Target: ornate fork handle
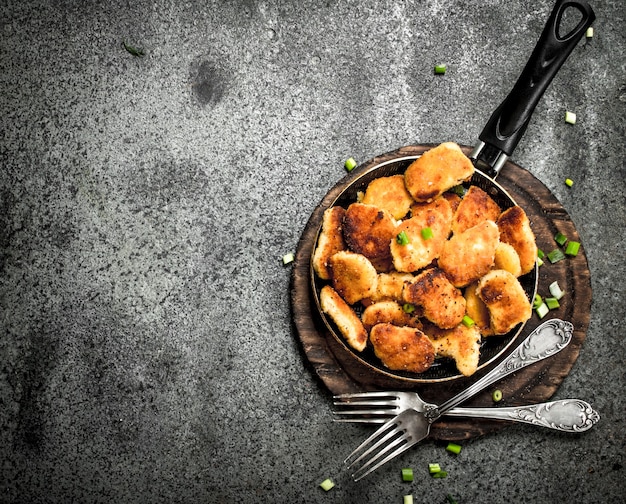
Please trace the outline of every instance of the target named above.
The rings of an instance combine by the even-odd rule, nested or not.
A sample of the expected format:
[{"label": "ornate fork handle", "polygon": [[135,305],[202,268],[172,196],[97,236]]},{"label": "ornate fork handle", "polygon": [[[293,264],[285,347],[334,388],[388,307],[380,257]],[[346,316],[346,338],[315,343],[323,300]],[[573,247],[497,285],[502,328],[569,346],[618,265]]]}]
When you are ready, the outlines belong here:
[{"label": "ornate fork handle", "polygon": [[566,432],[582,432],[588,430],[599,421],[599,414],[587,402],[576,399],[567,399],[527,406],[494,408],[456,408],[448,412],[447,416],[455,416],[496,419],[527,423]]},{"label": "ornate fork handle", "polygon": [[498,380],[522,368],[556,354],[569,344],[573,335],[573,325],[569,322],[558,319],[551,319],[539,326],[502,362],[479,380],[457,395],[440,405],[425,412],[425,416],[432,422],[451,409],[465,401]]}]

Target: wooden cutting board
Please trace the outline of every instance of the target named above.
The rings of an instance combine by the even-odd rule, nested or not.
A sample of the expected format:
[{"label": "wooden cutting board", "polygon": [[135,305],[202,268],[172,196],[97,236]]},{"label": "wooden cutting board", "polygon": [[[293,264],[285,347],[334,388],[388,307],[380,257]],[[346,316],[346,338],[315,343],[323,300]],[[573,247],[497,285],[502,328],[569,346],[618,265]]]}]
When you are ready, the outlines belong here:
[{"label": "wooden cutting board", "polygon": [[[370,390],[415,390],[427,401],[440,403],[452,396],[489,371],[493,365],[478,372],[472,377],[431,384],[409,384],[376,375],[347,355],[347,351],[328,332],[317,310],[312,294],[310,276],[310,260],[324,211],[330,206],[338,194],[346,188],[357,174],[382,162],[401,157],[421,154],[434,145],[414,145],[404,147],[370,160],[335,185],[314,210],[300,238],[291,277],[291,308],[297,337],[300,342],[306,362],[332,394],[337,394]],[[577,256],[552,264],[548,260],[539,268],[538,293],[543,296],[549,294],[548,286],[556,280],[566,293],[558,309],[551,311],[541,322],[535,314],[510,348],[514,348],[540,323],[550,318],[559,318],[570,321],[574,325],[573,341],[557,355],[523,369],[501,380],[498,384],[471,399],[464,406],[494,407],[530,404],[549,400],[569,373],[579,354],[589,324],[592,292],[588,265],[583,243]],[[570,217],[548,188],[526,170],[508,160],[496,179],[526,211],[536,238],[538,247],[546,253],[558,247],[553,238],[560,231],[571,240],[581,241]],[[440,440],[457,441],[490,433],[510,424],[502,421],[444,417],[432,425],[431,437]],[[491,397],[494,387],[502,390],[504,399],[495,406]],[[464,153],[469,154],[471,147],[463,146]]]}]

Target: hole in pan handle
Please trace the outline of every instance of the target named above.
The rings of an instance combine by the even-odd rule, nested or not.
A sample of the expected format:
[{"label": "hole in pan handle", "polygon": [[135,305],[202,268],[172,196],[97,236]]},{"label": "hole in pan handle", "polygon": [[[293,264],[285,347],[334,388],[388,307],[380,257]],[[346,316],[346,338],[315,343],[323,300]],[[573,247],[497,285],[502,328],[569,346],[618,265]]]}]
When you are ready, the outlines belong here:
[{"label": "hole in pan handle", "polygon": [[[595,15],[590,5],[583,0],[558,0],[527,63],[512,90],[491,116],[479,137],[480,141],[470,156],[476,166],[490,176],[495,177],[515,148],[525,131],[535,108],[542,95],[562,65],[571,53],[586,30],[595,21]],[[568,9],[577,10],[581,16],[577,25],[565,34],[561,35],[565,22],[564,18]]]}]

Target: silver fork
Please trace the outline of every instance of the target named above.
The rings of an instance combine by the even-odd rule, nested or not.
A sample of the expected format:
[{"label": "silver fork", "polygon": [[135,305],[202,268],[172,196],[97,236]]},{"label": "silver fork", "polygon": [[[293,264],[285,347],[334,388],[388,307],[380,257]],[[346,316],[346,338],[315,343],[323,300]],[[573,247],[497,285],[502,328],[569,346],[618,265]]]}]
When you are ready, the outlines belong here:
[{"label": "silver fork", "polygon": [[[582,432],[591,428],[599,419],[599,415],[587,402],[577,399],[565,399],[524,406],[489,408],[453,408],[445,413],[446,416],[463,417],[503,420],[526,423],[565,432]],[[416,392],[392,391],[394,392],[367,392],[335,396],[334,404],[340,408],[334,412],[334,421],[375,424],[381,424],[405,410],[412,409],[421,412],[436,408],[435,404],[424,402]]]},{"label": "silver fork", "polygon": [[348,470],[353,470],[352,477],[356,482],[366,476],[428,436],[431,424],[447,412],[498,380],[522,368],[556,354],[570,343],[573,333],[572,323],[557,319],[551,319],[538,326],[507,358],[476,382],[460,393],[439,406],[425,407],[423,412],[413,407],[405,410],[384,424],[352,452],[344,461]]}]

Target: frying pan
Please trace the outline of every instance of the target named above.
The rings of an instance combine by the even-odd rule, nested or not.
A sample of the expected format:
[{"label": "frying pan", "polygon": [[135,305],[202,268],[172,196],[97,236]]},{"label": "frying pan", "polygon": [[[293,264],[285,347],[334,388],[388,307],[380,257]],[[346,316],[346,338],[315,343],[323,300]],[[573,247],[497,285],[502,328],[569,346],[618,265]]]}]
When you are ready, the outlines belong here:
[{"label": "frying pan", "polygon": [[[514,86],[502,103],[495,109],[479,136],[479,141],[468,156],[476,167],[473,175],[465,186],[476,185],[488,193],[503,210],[518,205],[511,196],[495,179],[525,132],[538,102],[560,68],[576,46],[582,36],[595,19],[595,15],[590,5],[583,0],[557,0],[538,41],[529,59]],[[431,368],[422,374],[388,370],[376,357],[370,345],[361,354],[352,349],[338,332],[334,324],[321,310],[319,294],[325,282],[317,277],[313,270],[311,257],[310,275],[313,294],[319,314],[331,335],[344,350],[344,354],[359,362],[365,371],[377,373],[403,384],[412,383],[432,383],[462,378],[451,359],[437,359]],[[346,207],[356,201],[358,192],[363,192],[372,180],[397,174],[403,174],[406,169],[418,156],[403,156],[372,165],[368,163],[357,167],[340,184],[345,187],[329,205]],[[511,346],[523,329],[524,324],[520,324],[504,336],[486,338],[481,347],[479,369],[486,367],[500,356]],[[537,289],[538,271],[537,266],[519,279],[529,299],[533,299]],[[580,17],[575,27],[563,33],[566,28],[564,18],[572,12]],[[315,244],[321,230],[321,224],[316,236]]]}]

